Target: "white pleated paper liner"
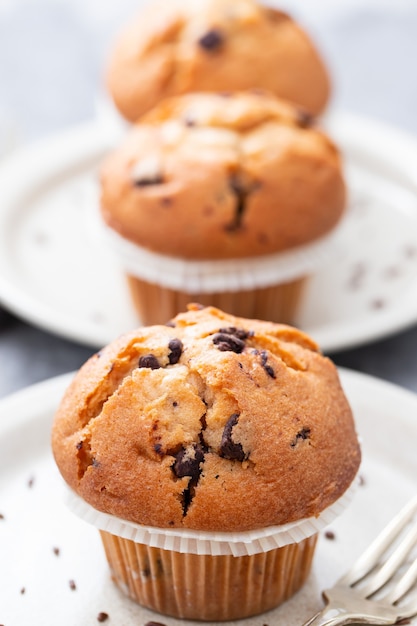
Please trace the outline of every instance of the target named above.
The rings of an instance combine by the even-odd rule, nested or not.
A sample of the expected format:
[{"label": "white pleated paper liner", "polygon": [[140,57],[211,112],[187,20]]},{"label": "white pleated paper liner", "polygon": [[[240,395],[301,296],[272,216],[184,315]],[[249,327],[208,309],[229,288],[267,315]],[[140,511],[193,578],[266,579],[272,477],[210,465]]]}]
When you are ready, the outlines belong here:
[{"label": "white pleated paper liner", "polygon": [[329,234],[308,244],[285,251],[265,256],[236,259],[206,260],[188,260],[156,253],[131,242],[109,227],[105,228],[106,239],[119,258],[126,273],[153,284],[191,294],[202,293],[233,292],[249,290],[285,283],[314,273],[320,268],[339,260],[344,255],[346,242],[345,219]]},{"label": "white pleated paper liner", "polygon": [[354,480],[352,484],[342,496],[317,517],[307,518],[279,526],[274,526],[243,532],[220,532],[198,531],[186,529],[167,529],[140,525],[97,510],[86,502],[72,490],[67,490],[66,503],[71,511],[79,517],[99,529],[123,538],[152,547],[183,553],[215,556],[224,555],[243,556],[266,552],[294,543],[298,543],[320,531],[331,523],[342,513],[352,500],[358,481]]}]

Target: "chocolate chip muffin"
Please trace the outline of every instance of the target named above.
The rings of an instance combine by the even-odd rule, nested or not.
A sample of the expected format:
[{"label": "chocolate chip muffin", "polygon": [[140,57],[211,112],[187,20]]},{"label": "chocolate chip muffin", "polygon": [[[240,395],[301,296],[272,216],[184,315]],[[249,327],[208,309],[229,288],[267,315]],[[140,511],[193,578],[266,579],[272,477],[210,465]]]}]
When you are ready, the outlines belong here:
[{"label": "chocolate chip muffin", "polygon": [[[190,94],[163,102],[134,126],[124,142],[106,159],[101,171],[101,207],[104,220],[117,238],[119,252],[121,242],[126,241],[122,253],[127,273],[135,278],[130,282],[140,315],[145,323],[165,322],[192,299],[208,304],[221,305],[234,314],[291,322],[294,294],[305,275],[314,271],[324,248],[320,243],[339,223],[345,207],[345,186],[339,152],[330,139],[314,126],[312,118],[291,105],[264,92],[240,92],[232,94]],[[266,309],[262,301],[269,301],[273,304]],[[244,300],[250,308],[242,309]],[[289,252],[291,257],[278,256]],[[266,295],[259,290],[268,288]]]},{"label": "chocolate chip muffin", "polygon": [[360,457],[350,407],[340,387],[335,367],[308,336],[293,328],[260,321],[235,318],[212,308],[202,308],[178,315],[170,325],[144,327],[122,337],[90,359],[77,376],[56,414],[52,441],[56,462],[69,485],[94,507],[134,522],[161,527],[180,527],[214,531],[244,530],[285,523],[305,517],[316,516],[346,491],[357,471]]},{"label": "chocolate chip muffin", "polygon": [[108,89],[118,109],[125,118],[133,122],[163,99],[181,94],[199,91],[245,90],[254,87],[264,88],[281,97],[303,106],[314,114],[320,114],[329,99],[330,85],[326,68],[310,38],[296,22],[283,12],[252,0],[170,0],[170,2],[152,2],[133,19],[120,33],[110,56],[106,76]]},{"label": "chocolate chip muffin", "polygon": [[[141,603],[174,615],[207,619],[233,619],[273,607],[298,589],[308,574],[316,540],[315,523],[346,493],[358,470],[360,455],[352,414],[332,362],[321,355],[313,339],[294,328],[262,321],[237,318],[217,310],[193,305],[166,326],[143,327],[120,338],[91,358],[79,371],[56,413],[52,435],[52,447],[56,462],[66,482],[81,498],[95,509],[142,526],[165,529],[170,543],[155,551],[155,542],[132,541],[132,528],[120,538],[106,520],[103,539],[116,581]],[[140,574],[145,565],[162,559],[165,574],[150,601],[142,585],[149,590],[150,582]],[[228,557],[229,537],[240,537],[248,552]],[[179,597],[172,598],[172,588],[181,587],[189,608],[175,606]],[[271,549],[265,538],[271,527],[275,533],[286,529]],[[183,558],[194,573],[179,583],[175,575],[185,567]],[[301,524],[295,539],[285,536],[290,523]],[[223,603],[207,605],[208,588],[215,599],[231,594]],[[204,567],[204,593],[189,589],[197,581],[203,586],[201,567]],[[245,572],[259,570],[251,581],[252,591],[248,591]],[[210,552],[198,546],[203,539],[210,542]],[[137,575],[126,573],[126,558]],[[310,518],[307,532],[302,531],[303,519]],[[229,571],[237,568],[236,579],[229,579]],[[181,547],[172,548],[179,533]],[[256,548],[248,549],[256,536]],[[280,575],[283,566],[289,577]],[[249,592],[250,601],[241,603]],[[272,559],[267,567],[264,559]]]}]

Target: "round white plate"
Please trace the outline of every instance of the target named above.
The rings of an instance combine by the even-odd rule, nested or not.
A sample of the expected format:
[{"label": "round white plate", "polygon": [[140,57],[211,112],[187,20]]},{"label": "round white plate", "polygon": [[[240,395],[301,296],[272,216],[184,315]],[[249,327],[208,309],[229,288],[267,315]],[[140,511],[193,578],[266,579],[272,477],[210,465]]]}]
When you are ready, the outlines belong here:
[{"label": "round white plate", "polygon": [[[0,167],[0,301],[23,318],[50,331],[97,348],[140,323],[134,312],[120,267],[103,239],[97,215],[98,194],[97,171],[103,157],[116,143],[121,131],[114,123],[96,123],[76,128],[12,156]],[[344,152],[350,199],[345,228],[346,254],[330,267],[316,274],[309,282],[296,324],[311,334],[326,352],[362,344],[388,335],[415,323],[417,317],[417,143],[406,134],[372,121],[342,113],[335,113],[326,120],[326,126]]]},{"label": "round white plate", "polygon": [[[183,624],[180,620],[160,616],[142,608],[125,597],[112,583],[97,530],[73,515],[62,503],[63,484],[50,452],[50,429],[54,411],[72,375],[65,375],[29,388],[0,402],[0,587],[1,591],[0,624],[15,626],[34,624],[45,626],[94,626],[99,612],[106,612],[109,616],[108,625],[141,626],[152,619],[170,626]],[[415,445],[417,434],[417,395],[382,381],[346,370],[340,370],[342,383],[353,409],[362,446],[363,461],[360,473],[362,480],[350,506],[330,527],[334,534],[333,541],[321,534],[312,572],[305,587],[292,599],[274,611],[245,621],[246,626],[258,626],[267,623],[277,626],[298,626],[321,607],[320,593],[323,588],[330,586],[354,561],[377,533],[416,492],[417,460]]]}]

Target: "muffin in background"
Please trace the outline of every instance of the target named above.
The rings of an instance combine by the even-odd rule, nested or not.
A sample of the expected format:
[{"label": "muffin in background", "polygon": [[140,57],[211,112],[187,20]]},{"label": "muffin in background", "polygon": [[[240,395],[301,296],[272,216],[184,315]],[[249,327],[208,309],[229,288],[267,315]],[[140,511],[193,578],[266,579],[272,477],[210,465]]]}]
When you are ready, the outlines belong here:
[{"label": "muffin in background", "polygon": [[332,260],[338,250],[333,236],[345,208],[345,186],[339,153],[329,138],[314,127],[312,118],[303,111],[262,91],[218,94],[189,94],[162,102],[131,129],[122,143],[106,160],[101,169],[101,211],[108,228],[109,240],[119,255],[128,276],[133,298],[143,323],[163,323],[192,301],[214,305],[236,315],[293,323],[305,278]]},{"label": "muffin in background", "polygon": [[133,122],[165,98],[191,92],[208,91],[243,90],[260,87],[304,107],[316,115],[323,111],[329,98],[330,84],[326,68],[310,38],[295,21],[283,12],[252,0],[171,0],[167,2],[152,2],[127,24],[117,39],[109,59],[106,77],[108,90],[122,116]]},{"label": "muffin in background", "polygon": [[125,593],[144,606],[176,617],[212,620],[240,619],[273,608],[299,590],[309,573],[318,531],[340,514],[351,498],[351,488],[361,460],[353,417],[333,363],[321,354],[312,338],[292,327],[254,320],[236,318],[211,307],[192,306],[165,326],[143,327],[121,337],[94,356],[81,368],[64,396],[53,423],[52,448],[59,470],[71,489],[71,505],[78,514],[99,528],[114,580]]}]

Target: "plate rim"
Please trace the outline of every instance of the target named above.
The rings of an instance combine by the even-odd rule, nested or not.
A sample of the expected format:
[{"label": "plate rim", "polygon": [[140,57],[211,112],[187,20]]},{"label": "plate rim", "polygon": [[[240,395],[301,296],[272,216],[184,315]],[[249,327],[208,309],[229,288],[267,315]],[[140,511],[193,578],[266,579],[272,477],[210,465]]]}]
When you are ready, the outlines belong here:
[{"label": "plate rim", "polygon": [[[58,172],[99,156],[112,147],[116,135],[114,126],[110,125],[107,133],[103,131],[103,121],[93,119],[35,142],[14,152],[0,163],[0,174],[5,182],[0,201],[0,243],[4,235],[1,226],[10,216],[12,204],[24,193],[16,189],[15,177],[21,170],[32,171],[26,166],[35,160],[48,162],[48,167],[40,167],[40,172],[24,185],[26,190],[35,184],[51,178]],[[357,147],[357,136],[365,134],[373,140],[360,147],[361,155],[383,164],[398,176],[401,184],[409,184],[417,193],[417,139],[406,131],[376,119],[336,109],[329,112],[323,119],[323,127],[330,132],[343,151],[346,144]],[[112,339],[106,329],[87,319],[81,324],[73,324],[71,316],[64,313],[57,316],[56,311],[15,285],[0,267],[0,303],[23,320],[56,335],[93,348],[102,347]],[[415,325],[417,321],[417,289],[409,288],[404,306],[395,306],[380,312],[371,321],[367,318],[357,320],[348,326],[335,323],[316,329],[305,329],[313,336],[326,354],[365,345],[377,340],[386,338]],[[53,169],[45,155],[55,154],[65,144],[65,155],[53,160]],[[389,159],[380,146],[390,144]],[[0,260],[7,263],[7,254],[0,252]],[[402,163],[399,170],[396,162]]]}]

